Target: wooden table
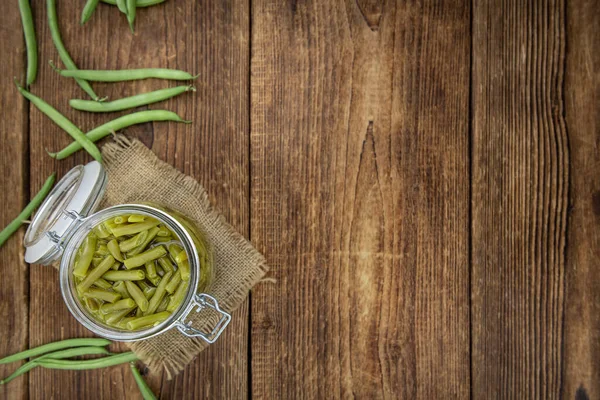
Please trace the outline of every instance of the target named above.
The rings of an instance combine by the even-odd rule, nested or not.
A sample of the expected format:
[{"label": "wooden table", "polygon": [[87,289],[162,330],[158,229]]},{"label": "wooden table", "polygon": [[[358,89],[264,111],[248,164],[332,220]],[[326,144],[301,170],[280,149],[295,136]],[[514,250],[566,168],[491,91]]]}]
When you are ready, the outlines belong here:
[{"label": "wooden table", "polygon": [[[65,45],[80,68],[101,69],[168,67],[199,73],[197,92],[151,107],[171,109],[194,121],[193,125],[159,123],[134,126],[126,132],[150,146],[159,157],[202,183],[226,218],[268,258],[273,279],[259,284],[235,314],[226,334],[172,381],[150,370],[147,381],[162,398],[320,398],[500,398],[600,398],[600,137],[600,0],[487,2],[479,1],[381,1],[169,0],[163,5],[139,10],[135,36],[115,7],[102,4],[84,28],[78,23],[83,1],[59,1],[59,18]],[[11,80],[24,77],[25,54],[18,7],[4,3],[0,17],[0,151],[0,227],[12,220],[53,170],[61,174],[91,158],[83,152],[59,163],[46,156],[45,149],[57,150],[71,139],[18,94]],[[69,314],[59,292],[56,269],[23,262],[23,229],[0,249],[0,356],[63,338],[90,336]],[[86,372],[36,370],[0,388],[1,397],[19,399],[140,398],[128,367]],[[68,107],[68,99],[86,97],[75,83],[54,73],[47,63],[59,58],[50,38],[44,0],[32,0],[41,57],[38,81],[30,88],[86,131],[116,116],[76,112]],[[168,86],[166,82],[151,80],[117,84],[93,84],[98,93],[114,99]],[[6,376],[15,366],[0,366],[0,376]]]}]

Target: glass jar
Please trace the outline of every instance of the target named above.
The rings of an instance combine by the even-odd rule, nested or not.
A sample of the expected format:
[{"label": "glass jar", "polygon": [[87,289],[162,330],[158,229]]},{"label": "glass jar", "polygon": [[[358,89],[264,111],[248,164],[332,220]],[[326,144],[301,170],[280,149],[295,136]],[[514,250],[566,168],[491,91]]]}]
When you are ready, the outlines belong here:
[{"label": "glass jar", "polygon": [[[78,166],[69,171],[57,184],[37,211],[25,235],[25,262],[47,265],[56,262],[60,259],[59,276],[62,296],[71,314],[85,327],[99,336],[118,341],[135,341],[149,338],[175,328],[188,337],[199,337],[210,343],[215,342],[228,324],[231,318],[229,314],[221,310],[216,299],[205,293],[197,293],[208,289],[214,278],[214,269],[211,245],[206,241],[202,229],[180,213],[163,206],[151,203],[129,204],[118,205],[96,211],[104,193],[107,181],[106,174],[99,162],[94,161],[84,166]],[[190,277],[187,292],[180,306],[174,310],[169,318],[160,324],[137,331],[127,331],[103,323],[88,312],[77,295],[76,284],[72,273],[76,254],[86,236],[99,224],[110,218],[125,214],[141,214],[158,220],[173,232],[180,240],[180,244],[186,252],[190,268]],[[218,318],[212,327],[200,329],[194,328],[187,318],[191,312],[202,312],[205,309],[218,314]]]}]

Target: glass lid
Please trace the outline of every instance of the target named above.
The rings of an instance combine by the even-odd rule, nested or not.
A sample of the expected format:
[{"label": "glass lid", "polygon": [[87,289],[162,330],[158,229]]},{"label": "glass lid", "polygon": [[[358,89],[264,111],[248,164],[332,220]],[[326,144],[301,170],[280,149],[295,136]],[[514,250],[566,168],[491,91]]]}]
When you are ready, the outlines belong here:
[{"label": "glass lid", "polygon": [[94,212],[103,196],[106,185],[106,174],[101,164],[94,160],[84,166],[80,165],[73,168],[59,181],[44,201],[33,218],[25,235],[24,244],[26,248],[25,255],[25,262],[30,263],[49,264],[59,259],[62,253],[64,243],[83,218]]}]

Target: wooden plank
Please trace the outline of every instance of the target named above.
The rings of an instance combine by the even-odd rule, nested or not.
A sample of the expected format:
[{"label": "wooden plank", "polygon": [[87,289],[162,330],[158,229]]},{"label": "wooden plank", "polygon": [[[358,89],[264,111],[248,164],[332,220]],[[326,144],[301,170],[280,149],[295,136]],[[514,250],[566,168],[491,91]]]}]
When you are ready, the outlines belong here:
[{"label": "wooden plank", "polygon": [[[16,3],[2,11],[0,18],[1,35],[0,46],[0,54],[3,54],[3,61],[0,65],[0,109],[4,115],[0,119],[0,164],[2,172],[0,176],[0,230],[16,217],[29,201],[28,146],[28,112],[25,101],[19,96],[13,81],[13,76],[24,81],[26,64],[26,54],[19,9]],[[0,358],[28,348],[28,314],[29,307],[28,294],[28,268],[23,259],[23,238],[25,226],[0,247],[0,255],[2,274],[0,281],[0,317],[3,321],[0,325]],[[28,397],[27,380],[21,379],[0,387],[0,398],[24,399]],[[18,362],[6,365],[0,365],[0,377],[6,377],[18,367]],[[39,186],[32,185],[31,190],[38,190]]]},{"label": "wooden plank", "polygon": [[[188,94],[149,108],[172,110],[196,122],[192,125],[168,123],[145,124],[128,129],[127,133],[144,141],[163,159],[202,182],[214,201],[225,213],[228,220],[244,234],[248,234],[249,181],[247,177],[248,165],[249,131],[248,124],[249,4],[243,1],[209,2],[167,2],[161,5],[138,10],[135,36],[130,34],[125,17],[115,8],[101,3],[92,18],[83,28],[78,24],[82,3],[73,1],[59,1],[58,15],[65,44],[77,64],[83,68],[111,69],[145,67],[166,67],[187,70],[202,75],[196,83],[198,91],[196,95]],[[216,346],[198,357],[188,369],[171,382],[151,370],[147,380],[155,392],[165,398],[204,395],[208,397],[243,398],[247,390],[248,309],[245,305],[235,315],[235,320]],[[104,371],[74,372],[38,370],[30,374],[31,398],[59,398],[139,398],[128,366]],[[53,269],[33,265],[31,275],[31,346],[62,338],[89,335],[69,314],[58,291],[57,274]],[[50,59],[59,60],[51,41],[46,20],[45,1],[37,0],[33,3],[37,11],[36,24],[41,37],[41,72],[39,82],[32,90],[62,111],[78,125],[86,130],[125,113],[100,115],[77,112],[69,109],[67,102],[69,98],[86,98],[84,94],[73,81],[57,76],[46,64]],[[82,152],[64,161],[54,162],[44,155],[44,149],[58,149],[70,142],[69,137],[47,121],[37,110],[31,109],[31,158],[32,186],[53,170],[57,170],[62,174],[75,165],[89,161],[89,157]],[[92,84],[99,95],[117,98],[175,85],[172,81],[147,80],[117,84]]]},{"label": "wooden plank", "polygon": [[567,261],[565,277],[564,358],[562,374],[563,381],[562,392],[564,398],[591,399],[600,398],[600,271],[597,266],[600,255],[600,233],[598,226],[600,219],[600,183],[597,178],[600,167],[599,135],[600,127],[600,94],[600,56],[597,51],[600,47],[600,1],[578,0],[567,3],[567,53],[565,79],[565,105],[570,147],[572,174],[570,185],[570,212],[568,236]]},{"label": "wooden plank", "polygon": [[469,394],[469,150],[468,137],[469,59],[469,2],[383,2],[325,1],[287,2],[255,0],[252,7],[251,120],[251,239],[266,256],[276,283],[264,283],[253,290],[251,318],[251,365],[252,396],[258,398],[467,398]]},{"label": "wooden plank", "polygon": [[472,364],[473,398],[558,398],[560,394],[562,360],[561,355],[565,266],[566,220],[568,199],[569,154],[563,111],[563,82],[565,47],[565,8],[563,0],[498,3],[474,2],[473,29],[472,110],[473,114],[472,253]]}]

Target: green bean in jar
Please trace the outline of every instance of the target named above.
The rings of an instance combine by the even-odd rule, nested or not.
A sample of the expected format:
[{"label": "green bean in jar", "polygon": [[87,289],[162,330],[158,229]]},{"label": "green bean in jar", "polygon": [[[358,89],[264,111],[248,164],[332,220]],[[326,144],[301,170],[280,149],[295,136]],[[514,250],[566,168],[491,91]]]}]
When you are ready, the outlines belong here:
[{"label": "green bean in jar", "polygon": [[[181,241],[173,231],[159,221],[148,216],[135,214],[125,214],[109,218],[94,227],[80,245],[73,266],[72,273],[78,297],[84,309],[99,322],[113,328],[129,331],[135,331],[155,326],[168,319],[171,314],[179,308],[189,287],[190,269],[187,256],[180,245]],[[157,265],[168,271],[161,275],[157,273]],[[200,271],[202,277],[206,271]]]}]

